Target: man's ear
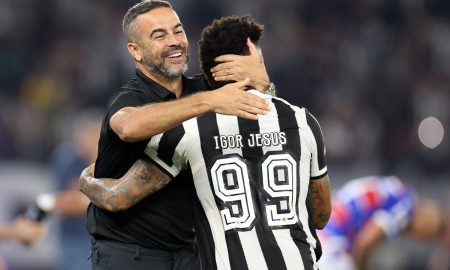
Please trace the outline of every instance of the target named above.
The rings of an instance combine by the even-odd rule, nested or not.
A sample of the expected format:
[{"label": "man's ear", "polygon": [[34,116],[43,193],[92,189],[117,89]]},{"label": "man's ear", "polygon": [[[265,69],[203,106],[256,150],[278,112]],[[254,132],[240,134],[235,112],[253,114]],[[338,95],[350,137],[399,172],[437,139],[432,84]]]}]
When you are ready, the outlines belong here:
[{"label": "man's ear", "polygon": [[137,43],[129,42],[127,45],[128,50],[132,56],[135,60],[137,62],[143,61],[142,60],[142,55],[141,55],[139,47]]}]

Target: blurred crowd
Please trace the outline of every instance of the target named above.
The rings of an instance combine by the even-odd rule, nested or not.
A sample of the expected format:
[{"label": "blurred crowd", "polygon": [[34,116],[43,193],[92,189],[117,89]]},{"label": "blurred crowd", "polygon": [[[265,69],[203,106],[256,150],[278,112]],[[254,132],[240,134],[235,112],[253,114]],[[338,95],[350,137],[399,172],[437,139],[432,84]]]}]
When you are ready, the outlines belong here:
[{"label": "blurred crowd", "polygon": [[[278,95],[300,105],[306,106],[319,118],[324,130],[330,164],[348,166],[363,161],[374,165],[380,171],[419,170],[438,175],[448,172],[450,157],[449,143],[446,135],[438,147],[429,150],[418,141],[417,128],[421,120],[429,116],[435,116],[445,128],[449,126],[450,112],[450,8],[446,0],[349,0],[337,1],[315,0],[257,0],[249,1],[173,0],[173,4],[185,25],[191,45],[190,75],[199,72],[197,57],[197,42],[201,29],[215,18],[225,15],[250,13],[266,26],[266,35],[263,41],[267,68],[278,89]],[[134,1],[129,0],[115,1],[100,0],[90,1],[50,0],[1,0],[0,8],[0,158],[45,161],[49,153],[65,136],[66,126],[75,113],[89,106],[105,106],[109,93],[122,84],[133,72],[133,66],[125,46],[120,24],[125,11]]]},{"label": "blurred crowd", "polygon": [[[267,69],[272,81],[276,84],[278,95],[297,105],[304,106],[319,118],[324,133],[330,171],[333,179],[349,179],[356,175],[349,175],[354,168],[363,174],[385,173],[411,176],[422,182],[416,184],[426,186],[430,178],[446,181],[450,175],[450,35],[450,6],[448,0],[246,0],[172,0],[173,5],[185,27],[189,39],[191,55],[188,76],[199,72],[197,57],[197,43],[202,28],[219,16],[251,14],[267,28],[262,43]],[[0,0],[0,163],[31,163],[49,167],[62,145],[72,137],[75,117],[90,108],[104,108],[110,93],[123,84],[134,72],[134,65],[128,53],[121,28],[122,16],[136,0],[39,0]],[[443,139],[435,148],[428,148],[419,141],[418,128],[422,120],[431,116],[438,120],[444,128]],[[439,136],[438,131],[429,127],[427,136]],[[443,201],[449,203],[448,197]]]}]

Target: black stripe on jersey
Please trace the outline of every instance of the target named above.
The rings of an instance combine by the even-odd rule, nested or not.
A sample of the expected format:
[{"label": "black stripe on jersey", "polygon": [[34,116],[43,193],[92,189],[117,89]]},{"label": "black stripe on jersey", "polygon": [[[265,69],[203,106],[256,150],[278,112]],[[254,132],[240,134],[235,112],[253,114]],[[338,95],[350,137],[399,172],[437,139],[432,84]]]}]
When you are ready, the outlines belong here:
[{"label": "black stripe on jersey", "polygon": [[[209,223],[204,210],[197,196],[194,196],[193,197],[193,214],[195,229],[195,233],[201,267],[201,269],[210,270],[216,270],[217,268],[216,260],[215,255],[215,244],[213,240],[214,239],[211,231]],[[195,187],[191,192],[195,195],[196,193]]]},{"label": "black stripe on jersey", "polygon": [[215,135],[219,135],[219,131],[217,123],[217,119],[216,114],[212,113],[209,113],[197,118],[197,123],[199,131],[199,135],[201,144],[201,148],[206,167],[210,167],[213,160],[218,156],[222,155],[221,149],[216,149],[215,142],[213,136]]},{"label": "black stripe on jersey", "polygon": [[[259,161],[264,155],[261,147],[244,147],[242,150],[243,158],[247,160],[250,166],[251,182],[252,193],[259,202],[254,201],[255,208],[256,220],[255,229],[267,266],[269,270],[282,270],[287,268],[281,251],[271,230],[271,229],[266,228],[262,215],[263,213],[261,208],[264,204],[264,198],[259,190],[263,183],[257,183],[253,180],[260,182],[258,165]],[[244,141],[248,141],[250,137],[250,134],[256,134],[260,132],[258,121],[244,119],[242,118],[238,118],[239,129]],[[239,270],[239,268],[231,268],[234,269]]]},{"label": "black stripe on jersey", "polygon": [[298,125],[296,117],[295,112],[290,106],[285,103],[281,101],[276,99],[272,99],[273,102],[278,113],[279,122],[280,130],[285,132],[287,137],[287,143],[283,146],[283,150],[289,150],[295,156],[293,156],[299,164],[301,152],[300,137],[298,130]]},{"label": "black stripe on jersey", "polygon": [[[298,128],[298,124],[295,112],[290,106],[279,100],[273,99],[272,100],[278,113],[280,129],[281,130],[285,131],[287,139],[287,143],[283,146],[283,150],[289,151],[294,154],[293,159],[294,157],[299,165],[300,163],[301,149],[300,136]],[[305,249],[301,243],[307,243],[307,237],[306,233],[303,229],[305,225],[299,222],[298,225],[301,228],[293,228],[290,230],[291,236],[299,249],[303,262],[305,269],[313,269],[311,268],[307,268],[306,262],[312,261],[312,257],[309,248]],[[298,172],[297,176],[297,180],[299,184],[297,186],[297,194],[301,193],[300,192],[300,175]],[[297,206],[296,213],[299,217],[299,210]]]},{"label": "black stripe on jersey", "polygon": [[231,269],[234,270],[245,270],[249,269],[245,257],[240,239],[237,231],[232,231],[231,233],[227,233],[226,236],[226,241],[228,249],[230,264]]},{"label": "black stripe on jersey", "polygon": [[[287,143],[283,147],[283,151],[290,151],[293,155],[293,157],[300,166],[301,147],[299,130],[295,112],[290,106],[279,100],[273,99],[273,102],[278,113],[280,129],[286,133]],[[297,172],[297,183],[301,183],[300,182],[300,176]],[[299,194],[300,185],[298,184],[296,194]],[[299,215],[299,211],[298,206],[295,210],[298,217]],[[302,223],[298,225],[302,227]],[[306,241],[306,234],[305,239]]]},{"label": "black stripe on jersey", "polygon": [[315,138],[317,146],[318,160],[319,169],[323,169],[326,166],[325,161],[325,154],[323,135],[319,124],[315,117],[310,114],[306,109],[306,117],[308,126],[310,127]]},{"label": "black stripe on jersey", "polygon": [[291,236],[294,240],[294,242],[300,251],[301,257],[302,257],[303,265],[305,270],[312,270],[314,264],[313,259],[311,255],[310,246],[308,242],[300,240],[298,239],[302,239],[307,236],[305,234],[304,230],[300,230],[296,229],[298,230],[291,230]]},{"label": "black stripe on jersey", "polygon": [[164,133],[163,134],[159,143],[158,149],[157,152],[157,156],[165,163],[169,166],[173,166],[173,158],[175,150],[178,145],[180,140],[184,136],[185,132],[183,125],[180,125]]},{"label": "black stripe on jersey", "polygon": [[222,149],[216,147],[215,141],[213,136],[218,136],[220,134],[217,122],[217,117],[215,113],[209,113],[197,118],[197,122],[199,134],[201,145],[201,149],[203,157],[206,167],[209,179],[210,188],[213,194],[217,205],[220,210],[223,204],[219,198],[214,193],[214,189],[212,181],[211,172],[211,168],[214,162],[218,159],[222,158],[223,154]]},{"label": "black stripe on jersey", "polygon": [[[223,155],[222,149],[216,149],[214,138],[211,136],[220,135],[218,127],[216,114],[208,113],[197,118],[202,153],[208,172],[210,187],[214,194],[214,189],[211,180],[210,169],[214,160]],[[232,232],[227,232],[225,236],[228,249],[231,268],[237,270],[243,270],[248,269],[243,250],[238,235],[237,231],[230,231]],[[215,196],[216,204],[219,208],[221,204],[217,196]],[[210,252],[212,257],[215,252],[215,248],[205,252]],[[209,229],[209,234],[212,235],[210,228]],[[214,241],[212,237],[210,241]],[[233,268],[233,265],[238,266]]]},{"label": "black stripe on jersey", "polygon": [[325,172],[317,176],[309,178],[312,180],[316,180],[321,178],[328,174],[328,171],[325,171]]}]

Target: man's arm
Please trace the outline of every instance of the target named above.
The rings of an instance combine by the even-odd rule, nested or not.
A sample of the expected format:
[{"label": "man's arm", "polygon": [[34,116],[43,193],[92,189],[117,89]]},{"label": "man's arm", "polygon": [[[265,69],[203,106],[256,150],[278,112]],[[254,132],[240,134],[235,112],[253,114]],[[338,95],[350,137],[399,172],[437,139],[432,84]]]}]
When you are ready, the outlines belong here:
[{"label": "man's arm", "polygon": [[82,172],[79,179],[80,183],[80,189],[93,203],[99,207],[109,211],[114,212],[128,209],[140,201],[147,196],[152,194],[166,186],[173,178],[169,176],[148,160],[137,160],[124,176],[119,179],[102,178],[98,179],[93,177],[93,164]]},{"label": "man's arm", "polygon": [[143,140],[172,128],[187,120],[211,111],[222,114],[233,115],[245,118],[256,120],[258,114],[266,114],[269,109],[268,102],[263,99],[245,91],[244,90],[249,83],[249,79],[226,85],[216,90],[198,93],[187,97],[172,101],[151,104],[140,107],[124,107],[113,115],[110,120],[111,127],[118,136],[124,141],[131,142]]},{"label": "man's arm", "polygon": [[327,224],[331,214],[331,208],[330,188],[328,174],[323,177],[318,179],[312,180],[311,188],[312,198],[312,217],[313,223],[316,229],[323,229]]}]

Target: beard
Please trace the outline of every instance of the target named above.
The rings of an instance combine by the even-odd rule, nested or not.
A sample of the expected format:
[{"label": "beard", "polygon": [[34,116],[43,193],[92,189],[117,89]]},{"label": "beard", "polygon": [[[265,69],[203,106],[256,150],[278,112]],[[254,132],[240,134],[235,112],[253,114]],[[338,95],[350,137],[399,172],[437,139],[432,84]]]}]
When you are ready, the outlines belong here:
[{"label": "beard", "polygon": [[[171,80],[177,78],[181,75],[187,72],[188,66],[189,57],[189,53],[185,47],[179,46],[172,46],[166,50],[158,57],[154,57],[147,54],[144,55],[142,61],[147,70],[151,73],[156,75],[157,74],[161,75],[167,79]],[[171,50],[182,50],[186,58],[184,62],[178,64],[166,63],[165,60],[170,54]]]}]

